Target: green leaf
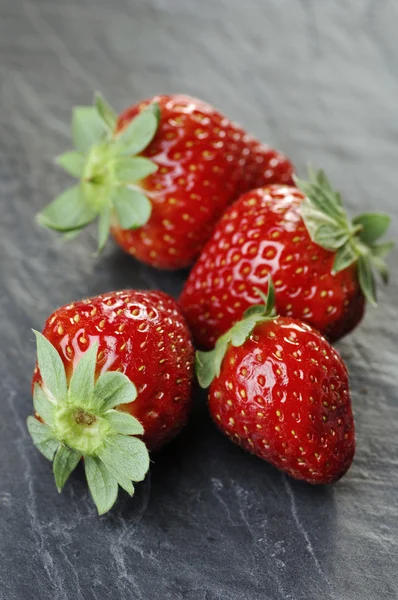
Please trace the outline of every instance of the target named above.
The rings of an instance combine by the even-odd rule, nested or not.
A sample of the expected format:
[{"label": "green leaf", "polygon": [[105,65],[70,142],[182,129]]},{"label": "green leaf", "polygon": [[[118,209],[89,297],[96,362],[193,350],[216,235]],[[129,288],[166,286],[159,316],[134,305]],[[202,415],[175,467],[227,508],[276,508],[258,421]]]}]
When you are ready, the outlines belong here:
[{"label": "green leaf", "polygon": [[318,197],[314,192],[313,185],[309,182],[301,180],[294,176],[294,180],[297,186],[303,193],[306,197],[308,202],[310,202],[313,209],[316,210],[323,215],[328,216],[328,206],[325,204],[323,196]]},{"label": "green leaf", "polygon": [[372,255],[378,257],[383,258],[392,251],[395,246],[395,242],[384,242],[386,243],[375,244],[371,245],[370,248]]},{"label": "green leaf", "polygon": [[84,158],[79,152],[73,151],[63,153],[63,154],[55,158],[55,163],[62,167],[66,172],[73,176],[78,178],[82,175],[83,171],[84,163]]},{"label": "green leaf", "polygon": [[158,127],[158,119],[154,110],[149,106],[134,118],[116,137],[116,142],[122,154],[127,155],[134,155],[140,153],[147,147],[154,137]]},{"label": "green leaf", "polygon": [[257,324],[276,318],[275,303],[275,291],[273,282],[271,276],[269,280],[268,290],[266,296],[260,289],[255,288],[257,293],[263,299],[264,305],[255,305],[247,309],[244,314],[243,319],[234,324],[232,328],[218,339],[214,349],[207,352],[197,351],[195,357],[195,368],[199,384],[202,388],[206,388],[210,385],[214,378],[219,376],[223,360],[227,351],[229,343],[236,347],[241,346],[247,339]]},{"label": "green leaf", "polygon": [[375,212],[363,214],[355,218],[350,222],[343,208],[340,194],[334,191],[324,172],[309,170],[309,182],[304,182],[295,177],[296,184],[306,196],[300,207],[300,212],[312,241],[326,249],[336,253],[333,268],[334,273],[341,271],[357,261],[360,286],[369,303],[376,304],[376,297],[375,282],[372,270],[372,265],[378,271],[385,283],[388,279],[388,268],[382,259],[392,248],[392,243],[374,244],[387,230],[391,220],[387,214]]},{"label": "green leaf", "polygon": [[69,231],[63,234],[62,235],[63,241],[66,242],[70,241],[77,237],[82,230],[83,229],[78,229],[70,231]]},{"label": "green leaf", "polygon": [[377,256],[371,254],[370,257],[371,262],[373,267],[377,270],[382,280],[385,284],[388,284],[389,280],[389,270],[387,265],[383,259]]},{"label": "green leaf", "polygon": [[59,445],[59,441],[54,438],[52,430],[48,425],[42,423],[32,416],[27,417],[27,427],[34,444],[46,459],[52,461],[55,453]]},{"label": "green leaf", "polygon": [[67,384],[64,366],[61,358],[57,351],[54,347],[39,331],[33,330],[36,337],[37,347],[37,353],[38,365],[42,379],[50,392],[57,401],[65,400],[67,395]]},{"label": "green leaf", "polygon": [[325,216],[338,221],[347,219],[345,213],[341,207],[341,200],[338,194],[333,191],[323,171],[316,174],[310,172],[310,177],[309,181],[304,181],[295,177],[295,181],[297,186],[306,196],[311,203],[314,209],[320,212]]},{"label": "green leaf", "polygon": [[370,259],[368,256],[361,255],[358,260],[358,274],[360,286],[362,291],[366,298],[371,304],[375,306],[377,305],[375,285]]},{"label": "green leaf", "polygon": [[213,380],[216,376],[215,361],[215,349],[206,352],[204,351],[196,351],[195,356],[195,368],[196,374],[199,384],[201,388],[205,389],[210,386]]},{"label": "green leaf", "polygon": [[267,317],[276,316],[275,305],[276,300],[274,284],[272,278],[271,276],[268,283],[268,289],[266,294],[259,288],[253,288],[260,297],[264,304],[259,304],[250,306],[244,313],[244,318],[255,317]]},{"label": "green leaf", "polygon": [[105,465],[109,473],[115,478],[117,482],[130,496],[134,496],[134,487],[131,479],[119,470],[114,468],[113,465],[109,466]]},{"label": "green leaf", "polygon": [[274,302],[272,296],[274,293],[274,289],[272,284],[271,296],[268,296],[267,305],[263,307],[263,313],[252,313],[248,315],[249,309],[246,311],[243,319],[234,324],[227,334],[233,346],[238,347],[242,345],[248,338],[257,324],[271,319],[275,317]]},{"label": "green leaf", "polygon": [[248,308],[244,313],[244,318],[247,318],[255,316],[264,316],[264,315],[266,311],[264,304],[259,304],[257,305],[253,305]]},{"label": "green leaf", "polygon": [[258,321],[258,316],[252,316],[254,317],[245,318],[234,325],[230,331],[230,339],[233,346],[238,347],[242,345],[250,335]]},{"label": "green leaf", "polygon": [[313,185],[313,195],[310,197],[317,196],[323,199],[324,205],[329,215],[344,225],[347,221],[347,217],[346,213],[342,207],[341,195],[333,189],[323,170],[320,170],[316,175]]},{"label": "green leaf", "polygon": [[391,222],[391,218],[387,214],[374,212],[376,213],[365,213],[356,217],[352,221],[354,225],[361,225],[362,229],[359,233],[359,239],[366,244],[371,244],[385,234]]},{"label": "green leaf", "polygon": [[300,213],[309,234],[312,240],[313,240],[319,228],[326,225],[333,227],[337,227],[336,221],[329,216],[325,213],[321,211],[314,207],[313,203],[306,197],[302,202],[300,206]]},{"label": "green leaf", "polygon": [[134,437],[119,435],[115,435],[109,440],[100,451],[98,455],[106,466],[116,479],[120,476],[121,479],[127,479],[135,482],[143,480],[149,468],[149,456],[145,443]]},{"label": "green leaf", "polygon": [[135,495],[134,494],[134,488],[133,484],[131,480],[122,470],[115,467],[113,463],[110,463],[110,465],[104,465],[112,477],[114,477],[119,485],[131,496]]},{"label": "green leaf", "polygon": [[210,385],[214,378],[219,376],[222,363],[230,341],[229,332],[228,332],[219,338],[214,349],[208,352],[197,351],[195,357],[196,372],[199,384],[204,389]]},{"label": "green leaf", "polygon": [[44,227],[63,232],[78,230],[82,229],[95,218],[96,214],[94,210],[86,203],[82,194],[80,186],[75,186],[66,190],[62,193],[52,202],[44,208],[41,212],[37,214],[37,221]]},{"label": "green leaf", "polygon": [[336,250],[345,244],[351,236],[351,227],[346,213],[342,207],[341,197],[339,193],[334,191],[323,170],[316,172],[309,168],[309,181],[305,182],[296,178],[295,180],[298,186],[306,196],[300,207],[300,212],[310,236],[314,242],[328,250]]},{"label": "green leaf", "polygon": [[152,206],[147,197],[142,193],[126,188],[119,188],[114,198],[114,202],[119,223],[122,229],[130,230],[131,229],[135,229],[146,224],[151,214]]},{"label": "green leaf", "polygon": [[324,248],[330,250],[335,250],[342,247],[349,239],[349,232],[341,229],[339,226],[335,225],[325,224],[321,224],[317,229],[314,234],[313,239],[314,242]]},{"label": "green leaf", "polygon": [[105,196],[109,190],[109,186],[94,183],[90,180],[86,178],[82,178],[80,186],[80,191],[82,198],[83,202],[89,207],[94,206],[96,207],[95,216],[100,212],[100,207],[109,204],[109,199]]},{"label": "green leaf", "polygon": [[157,121],[158,126],[161,118],[161,112],[159,103],[155,101],[156,102],[152,102],[148,107],[148,110],[151,110],[153,113]]},{"label": "green leaf", "polygon": [[[323,191],[328,197],[332,197],[334,202],[337,198],[335,197],[340,195],[334,191],[329,180],[326,175],[325,171],[322,169],[320,169],[316,172],[309,168],[310,179],[316,183]],[[341,205],[341,198],[339,203]]]},{"label": "green leaf", "polygon": [[113,371],[108,371],[100,376],[96,383],[94,391],[94,401],[97,408],[104,412],[121,404],[129,403],[135,400],[137,396],[137,392],[134,385],[127,376],[119,372]]},{"label": "green leaf", "polygon": [[69,385],[68,396],[71,403],[83,408],[90,408],[92,405],[92,398],[94,390],[94,381],[96,365],[96,360],[98,349],[98,343],[96,342],[83,354],[72,374]]},{"label": "green leaf", "polygon": [[74,107],[72,121],[72,134],[75,146],[78,151],[84,154],[95,144],[102,140],[105,132],[105,127],[103,121],[100,117],[95,107],[81,106],[79,107]]},{"label": "green leaf", "polygon": [[111,475],[106,467],[99,458],[87,456],[84,461],[85,471],[89,489],[95,504],[100,515],[106,513],[114,504],[117,498],[118,492],[118,484],[115,478]]},{"label": "green leaf", "polygon": [[125,478],[119,477],[115,479],[117,480],[117,482],[123,490],[127,492],[131,498],[133,496],[135,491],[133,483],[129,480]]},{"label": "green leaf", "polygon": [[[134,493],[134,487],[129,472],[123,468],[125,457],[122,460],[122,464],[120,464],[120,458],[117,452],[108,449],[107,450],[103,450],[101,454],[101,460],[103,460],[102,456],[105,455],[106,464],[104,463],[106,467],[109,472],[116,480],[119,485],[132,497]],[[108,457],[108,450],[111,453]]]},{"label": "green leaf", "polygon": [[127,413],[116,410],[109,410],[103,415],[116,433],[127,435],[140,435],[144,434],[144,429],[140,422],[136,418],[131,415]]},{"label": "green leaf", "polygon": [[105,246],[109,236],[111,224],[111,220],[112,210],[110,206],[106,205],[101,211],[99,215],[98,226],[98,252],[102,252]]},{"label": "green leaf", "polygon": [[220,337],[216,344],[215,351],[215,357],[214,361],[215,375],[218,377],[220,373],[222,363],[226,353],[230,340],[229,335],[225,335]]},{"label": "green leaf", "polygon": [[348,243],[338,249],[336,253],[333,265],[333,273],[339,272],[345,269],[352,264],[358,259],[358,255],[356,251],[352,247],[350,243]]},{"label": "green leaf", "polygon": [[115,176],[118,182],[127,183],[135,182],[145,178],[157,171],[158,167],[154,162],[147,158],[141,157],[122,157],[114,159],[112,166],[114,170]]},{"label": "green leaf", "polygon": [[117,114],[100,93],[96,91],[94,98],[94,104],[98,114],[104,123],[107,128],[112,131],[115,129],[117,121]]},{"label": "green leaf", "polygon": [[53,465],[53,471],[57,488],[60,493],[64,485],[72,472],[77,466],[82,456],[80,453],[61,444],[58,449],[55,455]]},{"label": "green leaf", "polygon": [[48,398],[39,383],[35,383],[33,391],[33,400],[34,408],[36,412],[42,419],[46,423],[51,426],[53,425],[54,419],[55,406]]},{"label": "green leaf", "polygon": [[257,288],[257,292],[263,300],[265,304],[265,311],[267,316],[275,315],[275,304],[276,300],[275,289],[272,277],[270,276],[268,283],[267,295],[264,295],[262,291]]}]

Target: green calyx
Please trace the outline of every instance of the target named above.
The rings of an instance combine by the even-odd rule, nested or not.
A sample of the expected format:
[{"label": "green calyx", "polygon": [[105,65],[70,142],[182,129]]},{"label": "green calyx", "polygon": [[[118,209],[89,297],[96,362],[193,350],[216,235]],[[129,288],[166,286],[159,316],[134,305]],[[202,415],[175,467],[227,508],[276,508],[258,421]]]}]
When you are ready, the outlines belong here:
[{"label": "green calyx", "polygon": [[36,216],[42,226],[61,232],[68,238],[74,237],[87,225],[98,217],[98,248],[102,251],[107,239],[114,214],[122,229],[135,229],[144,225],[151,215],[152,205],[139,183],[157,170],[157,165],[149,159],[139,155],[149,144],[155,136],[160,121],[160,111],[158,103],[152,103],[140,113],[121,131],[116,133],[117,116],[115,112],[100,95],[96,94],[93,106],[76,107],[73,112],[72,129],[75,150],[63,154],[56,159],[57,163],[71,175],[79,179],[79,184],[66,190]]},{"label": "green calyx", "polygon": [[37,342],[37,358],[43,384],[35,383],[33,398],[35,411],[42,421],[30,415],[27,420],[28,429],[35,445],[44,456],[53,463],[53,472],[59,493],[71,473],[83,457],[88,486],[100,515],[107,512],[116,501],[119,485],[132,496],[134,492],[133,483],[144,479],[149,467],[149,455],[144,443],[135,436],[144,434],[144,429],[138,420],[129,414],[114,409],[120,405],[134,401],[137,395],[135,385],[122,373],[109,371],[102,374],[95,382],[95,374],[98,345],[94,344],[82,357],[76,367],[68,384],[63,363],[57,351],[43,335],[34,330]]},{"label": "green calyx", "polygon": [[343,207],[340,194],[332,189],[331,185],[322,169],[316,172],[309,168],[309,180],[305,181],[295,178],[296,186],[307,196],[301,205],[301,215],[311,238],[313,242],[326,249],[335,253],[333,272],[336,273],[345,269],[354,263],[357,264],[359,284],[364,295],[371,304],[376,305],[376,287],[374,275],[374,271],[378,272],[384,282],[388,282],[388,268],[384,258],[394,246],[393,242],[382,242],[378,241],[388,229],[391,221],[390,217],[383,213],[365,213],[355,218],[351,221]]},{"label": "green calyx", "polygon": [[260,289],[256,290],[263,302],[263,304],[254,305],[248,308],[245,312],[242,320],[233,325],[233,327],[220,337],[217,341],[214,349],[206,352],[202,351],[196,351],[195,362],[196,374],[200,385],[203,389],[209,387],[214,378],[219,376],[223,360],[230,344],[236,347],[242,346],[252,333],[256,325],[276,318],[275,303],[275,290],[271,277],[269,281],[267,296]]}]

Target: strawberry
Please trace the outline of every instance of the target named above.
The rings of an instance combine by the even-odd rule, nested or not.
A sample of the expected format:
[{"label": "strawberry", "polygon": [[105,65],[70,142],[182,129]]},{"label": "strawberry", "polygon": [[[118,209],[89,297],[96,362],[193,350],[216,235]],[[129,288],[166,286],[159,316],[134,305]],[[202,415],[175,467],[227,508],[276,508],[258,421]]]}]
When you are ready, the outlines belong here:
[{"label": "strawberry", "polygon": [[124,290],[86,299],[58,309],[47,320],[42,334],[35,332],[37,341],[37,364],[32,381],[35,417],[28,417],[28,428],[35,444],[45,457],[53,462],[53,471],[59,492],[72,471],[83,457],[89,489],[100,514],[106,512],[116,500],[119,485],[132,496],[134,490],[132,481],[142,481],[149,467],[148,450],[156,450],[177,435],[186,423],[191,403],[191,384],[193,364],[193,350],[188,330],[174,300],[162,292]]},{"label": "strawberry", "polygon": [[292,165],[284,156],[277,152],[272,148],[260,142],[252,136],[246,134],[244,139],[246,148],[246,159],[235,200],[242,194],[255,188],[278,183],[286,185],[294,185],[294,178]]},{"label": "strawberry", "polygon": [[209,408],[215,423],[231,440],[295,478],[314,484],[332,483],[345,474],[352,462],[355,450],[355,434],[346,367],[341,358],[321,334],[306,324],[288,317],[275,317],[273,309],[274,289],[270,281],[270,292],[263,305],[254,305],[246,311],[243,320],[237,323],[218,340],[214,350],[207,352],[197,352],[197,376],[202,387],[209,387]]},{"label": "strawberry", "polygon": [[240,319],[245,309],[258,301],[257,287],[266,293],[270,274],[274,280],[276,292],[276,304],[279,314],[304,320],[316,328],[330,340],[336,340],[352,330],[362,319],[366,300],[375,305],[375,285],[371,267],[375,267],[386,282],[389,273],[382,257],[392,248],[392,243],[378,243],[378,239],[387,229],[390,219],[387,215],[376,213],[363,214],[350,222],[341,205],[340,195],[334,192],[321,170],[318,174],[310,173],[310,182],[297,181],[300,188],[277,185],[254,190],[244,195],[226,211],[190,274],[180,299],[181,305],[198,345],[203,348],[212,348],[218,337]]},{"label": "strawberry", "polygon": [[44,226],[73,236],[98,216],[99,250],[104,247],[110,230],[123,249],[145,262],[160,268],[175,269],[189,265],[199,253],[225,207],[241,193],[257,185],[292,181],[292,165],[285,157],[257,141],[206,103],[186,96],[177,95],[169,96],[163,95],[147,100],[129,108],[118,117],[114,110],[98,95],[94,107],[75,107],[73,118],[73,134],[76,150],[62,155],[57,162],[72,175],[80,178],[80,184],[65,191],[38,215],[38,222]]}]

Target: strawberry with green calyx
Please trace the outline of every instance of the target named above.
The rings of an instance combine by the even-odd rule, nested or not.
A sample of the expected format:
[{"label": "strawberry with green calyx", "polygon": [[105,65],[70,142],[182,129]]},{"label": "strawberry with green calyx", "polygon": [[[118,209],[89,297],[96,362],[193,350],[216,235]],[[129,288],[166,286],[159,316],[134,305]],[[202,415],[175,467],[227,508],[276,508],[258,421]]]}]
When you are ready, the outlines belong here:
[{"label": "strawberry with green calyx", "polygon": [[217,425],[232,441],[294,477],[315,484],[333,483],[345,474],[352,462],[355,451],[355,435],[347,372],[341,357],[319,333],[308,325],[287,317],[277,317],[273,311],[273,285],[270,281],[270,293],[263,306],[253,306],[247,310],[242,320],[218,340],[214,350],[207,352],[196,352],[196,369],[200,386],[209,387],[209,407],[211,415]]},{"label": "strawberry with green calyx", "polygon": [[139,259],[156,267],[174,269],[188,266],[198,255],[225,207],[242,192],[255,186],[279,182],[292,183],[293,166],[285,157],[273,149],[259,143],[205,102],[183,95],[160,95],[128,108],[118,116],[98,94],[93,107],[77,107],[73,114],[72,132],[76,150],[60,156],[57,161],[70,174],[78,178],[81,182],[63,193],[37,216],[43,226],[62,232],[69,238],[74,236],[98,216],[98,243],[100,251],[104,246],[110,230],[122,248]]},{"label": "strawberry with green calyx", "polygon": [[252,306],[245,311],[243,319],[234,324],[232,328],[218,339],[214,349],[206,352],[202,351],[197,351],[195,360],[196,368],[196,372],[199,383],[202,388],[208,388],[215,377],[219,377],[222,363],[229,344],[236,347],[241,346],[253,330],[256,324],[268,321],[276,318],[275,305],[275,290],[271,279],[267,295],[265,295],[259,290],[257,290],[258,294],[263,301],[263,304],[257,304]]},{"label": "strawberry with green calyx", "polygon": [[52,344],[40,332],[35,332],[37,340],[38,364],[44,385],[34,384],[34,408],[41,421],[28,416],[28,429],[36,446],[46,458],[53,461],[54,478],[60,493],[69,476],[83,457],[86,476],[90,491],[100,514],[110,509],[117,497],[119,485],[132,496],[134,491],[133,482],[143,480],[149,467],[149,455],[144,443],[135,436],[144,434],[144,430],[139,421],[129,414],[115,410],[117,406],[134,401],[137,395],[135,385],[121,372],[106,372],[94,382],[98,345],[94,344],[81,358],[68,385],[62,360]]},{"label": "strawberry with green calyx", "polygon": [[253,190],[240,197],[223,215],[188,278],[180,299],[180,304],[187,319],[197,345],[203,349],[211,349],[219,337],[240,319],[247,308],[258,301],[257,289],[267,293],[269,276],[273,278],[275,284],[276,306],[279,314],[303,320],[316,328],[331,341],[337,340],[355,328],[363,316],[366,301],[375,302],[375,288],[372,268],[379,271],[385,282],[389,274],[383,258],[394,245],[377,241],[386,230],[390,221],[389,216],[379,213],[369,213],[356,218],[351,224],[342,208],[339,194],[334,192],[322,171],[316,174],[310,173],[310,182],[296,181],[302,189],[290,186],[274,185]]},{"label": "strawberry with green calyx", "polygon": [[72,471],[83,458],[89,488],[100,514],[106,512],[115,503],[119,485],[131,495],[134,491],[133,483],[143,479],[149,467],[148,451],[158,449],[178,434],[186,422],[191,404],[191,385],[193,362],[193,350],[188,329],[173,299],[161,292],[125,290],[91,298],[58,309],[48,318],[42,334],[36,332],[38,361],[32,381],[35,417],[28,417],[28,428],[35,444],[45,457],[52,461],[56,484],[60,492]]},{"label": "strawberry with green calyx", "polygon": [[155,102],[151,103],[122,131],[116,134],[117,115],[101,96],[97,95],[93,107],[76,107],[73,114],[72,131],[76,149],[57,157],[57,163],[71,175],[80,179],[80,184],[68,189],[59,196],[37,216],[40,225],[68,234],[77,234],[98,216],[98,246],[101,251],[107,240],[111,225],[113,211],[116,212],[118,222],[124,229],[134,229],[145,224],[150,217],[152,206],[144,190],[140,187],[139,182],[158,170],[158,166],[148,158],[139,155],[148,145],[155,136],[160,120],[159,105]]},{"label": "strawberry with green calyx", "polygon": [[381,242],[377,241],[386,233],[391,221],[390,215],[377,212],[360,214],[351,221],[343,207],[340,193],[333,190],[331,184],[322,170],[315,172],[309,168],[309,180],[305,181],[294,177],[297,186],[306,196],[301,205],[300,212],[308,232],[313,242],[325,249],[335,253],[332,269],[333,273],[341,272],[356,263],[360,288],[365,297],[371,304],[376,305],[376,288],[373,271],[377,271],[384,282],[388,283],[389,273],[384,258],[394,247],[394,242]]}]

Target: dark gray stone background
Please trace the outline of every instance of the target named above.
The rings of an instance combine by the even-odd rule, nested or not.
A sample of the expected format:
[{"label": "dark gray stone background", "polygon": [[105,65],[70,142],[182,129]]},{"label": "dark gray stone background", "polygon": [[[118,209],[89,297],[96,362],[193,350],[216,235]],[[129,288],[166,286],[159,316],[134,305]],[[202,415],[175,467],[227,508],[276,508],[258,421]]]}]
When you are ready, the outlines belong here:
[{"label": "dark gray stone background", "polygon": [[24,423],[31,410],[30,378],[36,355],[30,327],[40,328],[50,311],[74,299],[122,287],[160,288],[177,296],[187,274],[159,272],[134,262],[111,242],[101,258],[96,259],[94,229],[67,245],[33,223],[34,214],[70,182],[51,162],[53,156],[70,147],[68,122],[72,105],[90,103],[93,91],[99,88],[118,109],[158,92],[186,92],[208,100],[262,138],[288,153],[303,174],[307,161],[324,168],[343,193],[351,213],[377,208],[395,215],[392,236],[397,238],[398,132],[398,3],[392,0],[92,0],[0,0],[0,67],[1,89],[0,132],[0,405],[0,599],[5,600],[350,600],[396,600],[398,596],[397,558],[398,531],[397,286],[397,254],[391,258],[392,284],[380,291],[380,309],[369,309],[361,328],[337,345],[349,364],[359,447],[350,473],[334,487],[315,488],[296,482],[234,446],[216,431],[206,412],[205,396],[200,394],[190,424],[178,439],[153,459],[151,473],[131,501],[124,494],[110,514],[98,519],[80,472],[73,476],[61,496],[56,491],[49,463],[33,448]]}]

